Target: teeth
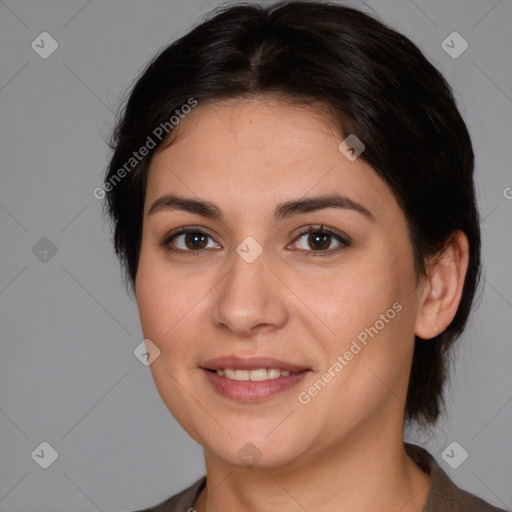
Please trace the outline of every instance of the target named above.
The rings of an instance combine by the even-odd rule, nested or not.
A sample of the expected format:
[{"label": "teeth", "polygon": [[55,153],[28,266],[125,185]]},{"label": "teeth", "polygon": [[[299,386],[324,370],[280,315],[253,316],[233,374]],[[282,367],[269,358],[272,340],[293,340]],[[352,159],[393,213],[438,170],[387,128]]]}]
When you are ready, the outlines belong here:
[{"label": "teeth", "polygon": [[217,369],[216,372],[219,376],[223,376],[231,380],[244,381],[260,381],[272,379],[275,379],[281,376],[285,377],[290,375],[290,371],[286,371],[272,368],[270,369],[262,368],[260,369],[251,370],[233,369]]},{"label": "teeth", "polygon": [[234,379],[237,380],[241,381],[242,380],[249,380],[250,374],[249,370],[238,370],[238,369],[234,371]]},{"label": "teeth", "polygon": [[269,379],[278,378],[281,374],[280,370],[278,369],[268,369],[267,371],[268,377]]},{"label": "teeth", "polygon": [[258,369],[254,370],[249,371],[249,379],[252,381],[258,381],[267,380],[268,376],[268,373],[266,369]]}]

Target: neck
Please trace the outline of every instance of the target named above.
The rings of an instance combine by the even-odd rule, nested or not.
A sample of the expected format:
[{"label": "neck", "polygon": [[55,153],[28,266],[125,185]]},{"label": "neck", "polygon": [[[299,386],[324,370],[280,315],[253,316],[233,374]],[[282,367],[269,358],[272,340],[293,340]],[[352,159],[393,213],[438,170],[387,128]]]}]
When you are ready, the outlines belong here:
[{"label": "neck", "polygon": [[382,427],[371,435],[360,430],[338,445],[315,450],[301,456],[295,462],[279,468],[244,468],[226,463],[210,452],[205,452],[207,475],[207,485],[194,505],[197,512],[215,512],[227,510],[241,510],[256,512],[272,510],[278,512],[296,511],[300,509],[327,512],[361,512],[365,511],[382,512],[393,510],[404,512],[420,512],[426,500],[431,479],[405,453],[402,431],[392,424],[386,432]]}]

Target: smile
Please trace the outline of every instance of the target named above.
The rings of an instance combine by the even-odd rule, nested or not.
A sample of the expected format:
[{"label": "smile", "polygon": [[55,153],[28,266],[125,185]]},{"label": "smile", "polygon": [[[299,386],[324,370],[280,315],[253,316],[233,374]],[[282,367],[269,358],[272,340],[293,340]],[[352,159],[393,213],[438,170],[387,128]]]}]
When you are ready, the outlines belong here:
[{"label": "smile", "polygon": [[250,370],[242,369],[234,369],[227,368],[223,369],[217,369],[216,374],[231,380],[242,381],[262,381],[274,379],[281,377],[286,377],[290,376],[291,372],[286,370],[282,370],[275,368],[263,368]]},{"label": "smile", "polygon": [[203,374],[206,378],[206,382],[208,387],[217,394],[234,401],[246,403],[261,402],[277,396],[288,390],[299,385],[310,372],[309,370],[305,370],[294,373],[287,370],[267,369],[262,368],[253,370],[227,369],[208,370],[203,368]]}]

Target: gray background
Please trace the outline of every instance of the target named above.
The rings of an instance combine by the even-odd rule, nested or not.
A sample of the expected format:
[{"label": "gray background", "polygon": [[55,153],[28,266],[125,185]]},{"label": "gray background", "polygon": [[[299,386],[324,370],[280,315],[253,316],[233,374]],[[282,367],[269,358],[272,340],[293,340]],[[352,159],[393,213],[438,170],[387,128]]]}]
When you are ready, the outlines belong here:
[{"label": "gray background", "polygon": [[[104,142],[112,130],[114,113],[127,86],[158,49],[185,32],[204,13],[217,4],[214,0],[90,1],[0,0],[0,228],[1,232],[0,265],[0,511],[119,511],[151,506],[192,483],[204,473],[202,451],[175,422],[159,398],[149,370],[132,353],[142,338],[135,301],[126,294],[111,246],[108,226],[101,217],[101,204],[91,193],[100,183],[109,153]],[[383,20],[415,41],[455,88],[457,101],[472,134],[477,157],[477,176],[484,242],[485,290],[460,346],[454,376],[448,395],[449,413],[433,434],[410,433],[410,439],[427,446],[455,482],[503,509],[512,507],[512,379],[510,371],[512,351],[511,213],[512,177],[510,170],[512,123],[512,2],[508,0],[374,0],[367,3]],[[60,46],[51,56],[43,60],[30,45],[44,30],[50,33]],[[30,455],[44,440],[54,447],[59,457],[48,469],[42,469]],[[470,454],[456,471],[443,460],[442,451],[455,440]],[[455,60],[440,45],[455,30],[470,44],[467,50]],[[46,236],[58,250],[45,257],[32,247]]]}]

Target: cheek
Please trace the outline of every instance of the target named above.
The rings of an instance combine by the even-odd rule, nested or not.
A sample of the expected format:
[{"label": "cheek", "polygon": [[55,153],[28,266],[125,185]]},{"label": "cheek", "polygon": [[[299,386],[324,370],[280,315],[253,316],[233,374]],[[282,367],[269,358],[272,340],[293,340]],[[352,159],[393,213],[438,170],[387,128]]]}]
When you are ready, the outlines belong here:
[{"label": "cheek", "polygon": [[315,315],[323,333],[329,338],[340,340],[348,340],[356,336],[367,327],[371,326],[379,319],[379,315],[385,313],[399,297],[399,288],[391,271],[383,272],[382,265],[367,256],[359,257],[341,263],[338,269],[332,268],[320,275],[303,275],[294,282],[294,291]]},{"label": "cheek", "polygon": [[168,349],[169,341],[173,339],[173,334],[186,323],[190,314],[199,300],[199,294],[205,293],[201,283],[196,280],[187,278],[171,270],[160,257],[150,250],[141,250],[136,285],[136,296],[140,319],[144,336],[152,340],[161,350]]},{"label": "cheek", "polygon": [[329,273],[329,279],[316,280],[310,276],[306,279],[297,279],[295,290],[298,297],[304,297],[310,311],[316,314],[302,317],[311,319],[308,329],[312,332],[316,322],[316,342],[322,345],[322,372],[334,365],[340,356],[344,357],[343,370],[338,372],[336,382],[345,389],[344,397],[365,395],[376,386],[382,386],[379,377],[385,382],[396,383],[408,369],[413,347],[415,306],[414,295],[410,293],[416,283],[409,248],[381,246],[376,250],[368,251],[336,270]]},{"label": "cheek", "polygon": [[[198,302],[200,292],[204,295],[205,291],[199,289],[200,284],[170,271],[169,267],[160,261],[155,253],[142,249],[140,257],[136,283],[136,297],[143,334],[145,338],[149,338],[160,350],[160,356],[149,366],[160,397],[176,420],[197,440],[196,426],[191,419],[204,412],[195,410],[195,402],[190,400],[190,395],[182,390],[187,389],[194,390],[189,369],[193,366],[189,354],[195,350],[192,343],[192,333],[187,334],[191,323],[195,323],[195,315],[199,314]],[[200,395],[196,391],[193,395]]]}]

